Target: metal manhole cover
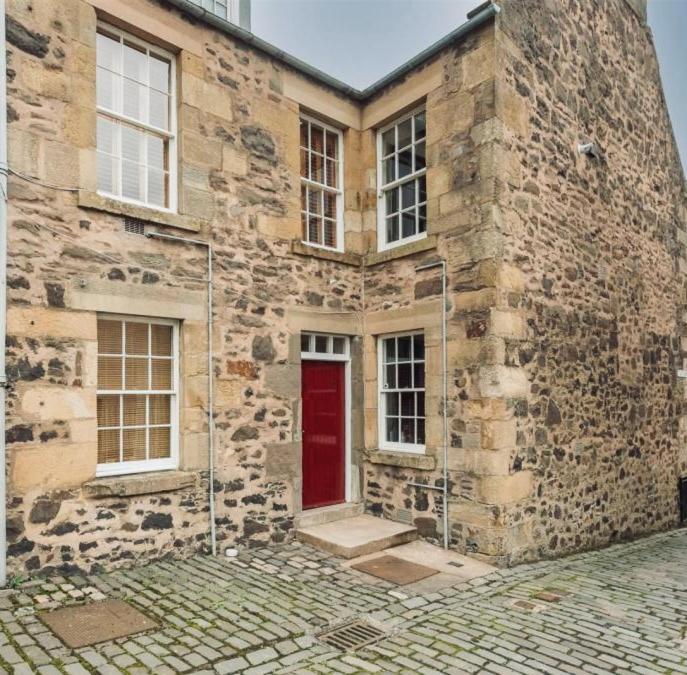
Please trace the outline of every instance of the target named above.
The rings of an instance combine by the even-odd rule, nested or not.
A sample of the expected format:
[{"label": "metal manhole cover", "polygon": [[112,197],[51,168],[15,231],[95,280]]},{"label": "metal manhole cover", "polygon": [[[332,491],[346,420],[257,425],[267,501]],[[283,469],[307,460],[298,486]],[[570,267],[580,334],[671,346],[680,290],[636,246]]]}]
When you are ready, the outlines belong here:
[{"label": "metal manhole cover", "polygon": [[158,624],[122,600],[106,600],[106,601],[66,607],[61,609],[38,614],[42,621],[70,648],[77,648],[115,639],[156,628]]},{"label": "metal manhole cover", "polygon": [[380,628],[363,620],[355,620],[335,628],[317,635],[319,640],[330,646],[343,651],[353,651],[359,649],[376,641],[385,636],[385,632]]},{"label": "metal manhole cover", "polygon": [[385,555],[352,565],[352,568],[391,582],[400,585],[410,584],[438,573],[437,570],[390,555]]}]

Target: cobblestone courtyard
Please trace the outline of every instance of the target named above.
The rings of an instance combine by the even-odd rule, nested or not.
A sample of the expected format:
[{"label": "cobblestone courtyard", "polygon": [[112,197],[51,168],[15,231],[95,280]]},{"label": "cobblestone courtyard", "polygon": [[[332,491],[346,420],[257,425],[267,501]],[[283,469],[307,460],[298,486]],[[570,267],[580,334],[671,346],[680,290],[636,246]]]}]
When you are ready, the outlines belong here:
[{"label": "cobblestone courtyard", "polygon": [[[418,586],[398,587],[342,566],[341,561],[299,544],[247,552],[233,560],[202,558],[166,562],[91,578],[72,577],[30,581],[2,597],[0,661],[6,672],[23,673],[264,673],[356,673],[360,672],[445,673],[480,672],[507,673],[687,673],[687,530],[680,530],[601,551],[502,571],[430,593]],[[124,598],[162,624],[159,630],[74,651],[66,648],[36,616],[43,609],[105,598]],[[353,654],[338,652],[313,637],[325,627],[361,615],[386,628],[386,638]]]}]

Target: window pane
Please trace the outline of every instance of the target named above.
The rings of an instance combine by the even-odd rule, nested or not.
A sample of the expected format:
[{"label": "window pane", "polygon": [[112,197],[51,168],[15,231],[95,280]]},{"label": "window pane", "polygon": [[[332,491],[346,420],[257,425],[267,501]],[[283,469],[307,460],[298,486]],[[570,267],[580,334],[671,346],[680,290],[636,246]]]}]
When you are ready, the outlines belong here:
[{"label": "window pane", "polygon": [[385,398],[386,406],[386,412],[385,410],[387,416],[398,416],[399,412],[399,396],[401,395],[395,392],[391,393],[384,394]]},{"label": "window pane", "polygon": [[148,121],[150,125],[164,129],[169,129],[169,99],[167,95],[150,89],[149,96],[149,116]]},{"label": "window pane", "polygon": [[386,238],[387,242],[393,242],[399,239],[398,219],[398,215],[394,215],[387,218],[387,234]]},{"label": "window pane", "polygon": [[336,219],[336,195],[331,193],[326,192],[323,194],[324,200],[324,216],[331,219]]},{"label": "window pane", "polygon": [[122,360],[118,357],[104,357],[100,356],[98,360],[97,388],[101,390],[122,390]]},{"label": "window pane", "polygon": [[418,227],[418,232],[426,232],[426,206],[419,206]]},{"label": "window pane", "polygon": [[386,184],[391,182],[396,179],[395,164],[395,156],[392,156],[384,160],[383,165],[383,183]]},{"label": "window pane", "polygon": [[149,63],[150,71],[150,86],[164,93],[169,93],[170,87],[170,62],[154,55],[151,55]]},{"label": "window pane", "polygon": [[424,363],[415,363],[413,367],[414,369],[414,382],[413,386],[416,388],[424,388],[425,384],[424,375]]},{"label": "window pane", "polygon": [[321,243],[320,233],[321,231],[321,218],[317,216],[310,216],[308,226],[308,241],[312,243]]},{"label": "window pane", "polygon": [[411,392],[406,393],[400,393],[401,401],[401,416],[415,416],[415,394]]},{"label": "window pane", "polygon": [[140,461],[146,459],[146,429],[124,429],[122,433],[123,435],[123,461]]},{"label": "window pane", "polygon": [[397,383],[396,382],[396,367],[394,364],[390,364],[385,367],[385,388],[395,388]]},{"label": "window pane", "polygon": [[310,340],[311,336],[308,334],[301,334],[301,352],[305,352],[306,353],[310,352]]},{"label": "window pane", "polygon": [[308,202],[309,212],[312,214],[322,214],[322,191],[318,189],[308,188]]},{"label": "window pane", "polygon": [[415,418],[401,418],[401,423],[400,442],[409,444],[413,444],[416,442],[415,437]]},{"label": "window pane", "polygon": [[387,442],[399,442],[399,429],[398,418],[386,418],[386,438]]},{"label": "window pane", "polygon": [[315,351],[319,353],[327,353],[328,349],[327,348],[327,344],[328,340],[327,336],[315,335]]},{"label": "window pane", "polygon": [[412,388],[412,364],[408,363],[399,363],[398,368],[398,380],[397,387],[401,389]]},{"label": "window pane", "polygon": [[410,148],[399,153],[398,158],[398,178],[402,178],[411,174],[412,172],[412,151]]},{"label": "window pane", "polygon": [[397,339],[397,345],[398,361],[406,361],[410,360],[412,336],[402,336]]},{"label": "window pane", "polygon": [[420,418],[425,416],[425,392],[418,392],[414,395],[416,395],[417,413],[416,413]]},{"label": "window pane", "polygon": [[122,336],[123,323],[120,321],[115,321],[99,319],[97,325],[98,352],[101,354],[121,354],[123,345]]},{"label": "window pane", "polygon": [[425,419],[417,419],[416,423],[417,427],[416,443],[421,445],[425,444]]},{"label": "window pane", "polygon": [[145,152],[146,135],[131,127],[122,124],[121,129],[121,149],[123,158],[138,163],[144,162]]},{"label": "window pane", "polygon": [[396,187],[385,192],[386,208],[386,214],[389,215],[394,213],[398,211],[398,190]]},{"label": "window pane", "polygon": [[305,178],[310,178],[309,167],[309,155],[306,149],[300,149],[301,171],[301,176]]},{"label": "window pane", "polygon": [[314,152],[324,155],[324,131],[322,128],[315,125],[311,125],[310,139],[310,149]]},{"label": "window pane", "polygon": [[412,140],[412,118],[408,118],[400,124],[398,126],[398,146],[399,150],[411,144]]},{"label": "window pane", "polygon": [[121,46],[118,38],[107,35],[100,31],[97,32],[96,45],[97,65],[108,69],[115,72],[121,72]]},{"label": "window pane", "polygon": [[143,122],[147,121],[146,107],[147,93],[145,86],[133,80],[124,78],[123,83],[123,93],[122,110],[123,114],[136,120]]},{"label": "window pane", "polygon": [[151,324],[151,353],[156,356],[172,356],[172,326],[156,324]]},{"label": "window pane", "polygon": [[148,60],[145,50],[138,46],[125,41],[123,48],[123,73],[126,77],[141,83],[148,84]]},{"label": "window pane", "polygon": [[113,430],[98,430],[98,463],[111,463],[120,461],[120,431],[117,429]]},{"label": "window pane", "polygon": [[307,121],[300,119],[300,143],[301,147],[305,148],[309,148],[308,135],[308,125]]},{"label": "window pane", "polygon": [[148,203],[162,207],[166,206],[166,175],[164,172],[150,169],[148,171],[148,196],[147,201]]},{"label": "window pane", "polygon": [[415,171],[418,171],[426,167],[425,148],[425,143],[423,142],[415,145]]},{"label": "window pane", "polygon": [[326,184],[331,187],[338,187],[338,172],[337,163],[335,160],[327,159],[326,162]]},{"label": "window pane", "polygon": [[169,395],[151,395],[148,397],[149,405],[149,424],[153,425],[160,424],[169,424],[171,420],[170,410],[171,398]]},{"label": "window pane", "polygon": [[102,153],[98,153],[97,163],[98,179],[98,190],[107,193],[114,194],[118,194],[119,161],[114,157]]},{"label": "window pane", "polygon": [[394,362],[396,359],[396,342],[395,338],[384,339],[385,351],[385,361],[388,363]]},{"label": "window pane", "polygon": [[96,95],[97,105],[114,111],[119,112],[121,108],[121,78],[107,70],[98,67],[96,75]]},{"label": "window pane", "polygon": [[310,179],[316,182],[320,183],[324,183],[324,160],[323,156],[312,153],[310,156],[311,166],[310,164],[311,172]]},{"label": "window pane", "polygon": [[386,156],[394,152],[396,147],[395,142],[395,128],[392,128],[383,133],[382,138],[382,155]]},{"label": "window pane", "polygon": [[418,140],[424,138],[426,134],[426,123],[425,110],[415,115],[415,140]]},{"label": "window pane", "polygon": [[103,117],[98,117],[97,122],[97,149],[102,152],[112,155],[116,154],[117,150],[118,132],[118,125]]},{"label": "window pane", "polygon": [[111,427],[120,425],[120,397],[117,395],[111,395],[107,396],[99,395],[97,398],[97,423],[99,427]]},{"label": "window pane", "polygon": [[148,359],[144,358],[126,358],[125,363],[125,390],[148,390]]},{"label": "window pane", "polygon": [[149,324],[137,322],[126,322],[125,327],[125,350],[127,355],[148,355],[148,338]]},{"label": "window pane", "polygon": [[345,338],[341,337],[333,337],[333,344],[332,349],[333,353],[338,354],[345,354]]},{"label": "window pane", "polygon": [[331,132],[327,132],[326,137],[326,155],[331,158],[337,158],[338,136]]},{"label": "window pane", "polygon": [[127,198],[142,201],[144,200],[144,172],[143,167],[139,164],[128,161],[122,161],[122,195]]},{"label": "window pane", "polygon": [[413,336],[413,358],[416,360],[424,360],[424,334],[417,334]]},{"label": "window pane", "polygon": [[152,383],[151,388],[154,390],[172,390],[172,360],[164,359],[155,359],[151,361],[152,379]]},{"label": "window pane", "polygon": [[323,222],[323,245],[328,247],[335,248],[336,246],[336,224],[334,220],[325,219]]},{"label": "window pane", "polygon": [[167,458],[171,456],[170,428],[151,428],[149,431],[149,459],[156,459]]},{"label": "window pane", "polygon": [[123,426],[144,426],[146,423],[146,395],[127,395],[123,397]]},{"label": "window pane", "polygon": [[404,238],[412,236],[416,234],[416,223],[415,212],[414,210],[410,212],[404,212],[402,215],[402,237]]},{"label": "window pane", "polygon": [[426,176],[423,175],[417,179],[418,187],[418,199],[419,203],[426,202],[427,197],[426,194]]},{"label": "window pane", "polygon": [[401,186],[401,195],[402,209],[406,209],[415,205],[416,191],[416,184],[414,180]]}]

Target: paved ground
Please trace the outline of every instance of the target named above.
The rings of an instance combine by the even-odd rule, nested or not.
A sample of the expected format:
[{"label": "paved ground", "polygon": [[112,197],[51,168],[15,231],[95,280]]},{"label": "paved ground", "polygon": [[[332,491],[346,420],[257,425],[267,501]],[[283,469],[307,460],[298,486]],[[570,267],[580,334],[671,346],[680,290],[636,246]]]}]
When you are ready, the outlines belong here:
[{"label": "paved ground", "polygon": [[[505,673],[687,673],[687,529],[559,561],[519,567],[432,592],[394,586],[342,566],[340,561],[298,544],[246,553],[236,560],[197,558],[182,562],[167,562],[92,578],[58,578],[24,584],[16,594],[0,597],[0,664],[7,672],[24,673],[269,673],[358,673],[362,672],[443,673],[482,672]],[[161,630],[74,651],[67,649],[45,628],[38,615],[42,609],[105,596],[125,598],[163,624]],[[312,637],[324,626],[362,615],[385,627],[388,637],[354,654],[337,652]]]}]

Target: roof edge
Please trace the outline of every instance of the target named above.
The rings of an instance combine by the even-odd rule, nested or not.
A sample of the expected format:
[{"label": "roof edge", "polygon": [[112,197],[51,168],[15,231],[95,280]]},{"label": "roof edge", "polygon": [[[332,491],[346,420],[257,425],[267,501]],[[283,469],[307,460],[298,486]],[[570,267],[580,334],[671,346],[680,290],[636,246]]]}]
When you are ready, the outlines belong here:
[{"label": "roof edge", "polygon": [[490,4],[473,15],[464,23],[374,83],[363,90],[357,89],[335,78],[236,25],[219,17],[211,12],[185,0],[167,0],[165,1],[185,13],[193,16],[224,32],[287,64],[296,70],[335,90],[360,102],[364,102],[395,81],[441,51],[450,44],[487,22],[501,10],[497,4]]}]

